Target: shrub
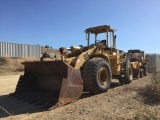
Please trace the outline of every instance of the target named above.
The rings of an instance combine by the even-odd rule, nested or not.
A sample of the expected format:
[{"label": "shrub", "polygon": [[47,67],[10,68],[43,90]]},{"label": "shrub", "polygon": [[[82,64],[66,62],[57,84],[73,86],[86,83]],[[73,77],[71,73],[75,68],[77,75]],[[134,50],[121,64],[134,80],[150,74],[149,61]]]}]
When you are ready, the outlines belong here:
[{"label": "shrub", "polygon": [[152,103],[156,103],[154,104],[159,103],[160,103],[160,72],[158,72],[154,69],[155,70],[151,70],[154,71],[150,74],[150,78],[151,80],[146,86],[143,90],[141,94],[144,96],[145,100],[147,100],[147,102]]},{"label": "shrub", "polygon": [[160,73],[158,72],[154,72],[156,73],[152,73],[151,76],[151,83],[147,85],[146,86],[145,90],[146,96],[148,99],[154,102],[160,102]]},{"label": "shrub", "polygon": [[4,65],[9,63],[9,58],[7,57],[0,57],[0,65]]},{"label": "shrub", "polygon": [[24,66],[21,65],[19,66],[15,69],[15,72],[20,72],[24,71]]},{"label": "shrub", "polygon": [[49,48],[49,45],[45,45],[45,48]]}]

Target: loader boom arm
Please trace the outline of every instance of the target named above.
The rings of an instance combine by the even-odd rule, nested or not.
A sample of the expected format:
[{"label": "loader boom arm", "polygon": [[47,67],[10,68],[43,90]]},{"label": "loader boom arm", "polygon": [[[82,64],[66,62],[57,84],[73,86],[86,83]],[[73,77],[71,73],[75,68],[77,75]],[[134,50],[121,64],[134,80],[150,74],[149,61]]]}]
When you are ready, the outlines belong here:
[{"label": "loader boom arm", "polygon": [[94,47],[84,52],[77,57],[77,62],[76,60],[75,67],[73,68],[77,69],[81,69],[79,68],[82,67],[84,63],[85,62],[89,59],[92,54],[94,54],[96,47],[97,46],[92,46]]}]

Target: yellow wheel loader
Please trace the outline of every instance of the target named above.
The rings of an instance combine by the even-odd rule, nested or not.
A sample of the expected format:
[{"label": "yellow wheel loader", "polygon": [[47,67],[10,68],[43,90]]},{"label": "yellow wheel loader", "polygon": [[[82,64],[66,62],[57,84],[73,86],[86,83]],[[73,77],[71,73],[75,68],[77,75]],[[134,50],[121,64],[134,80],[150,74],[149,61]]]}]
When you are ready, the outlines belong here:
[{"label": "yellow wheel loader", "polygon": [[[20,76],[16,89],[14,96],[22,96],[20,98],[31,103],[39,104],[50,107],[50,109],[53,109],[55,104],[58,106],[66,104],[76,100],[81,96],[84,91],[96,94],[100,93],[105,92],[110,88],[111,80],[112,78],[117,79],[122,83],[127,84],[131,83],[133,76],[131,64],[129,60],[126,57],[123,51],[116,49],[116,35],[114,35],[115,29],[109,28],[111,27],[107,25],[98,26],[86,29],[85,31],[87,39],[87,45],[85,46],[79,45],[81,46],[71,46],[70,48],[60,47],[59,50],[61,54],[61,60],[57,60],[57,59],[49,61],[41,58],[41,60],[39,61],[24,62],[22,63],[25,67],[24,75]],[[99,34],[102,34],[105,39],[100,40],[96,39]],[[91,34],[93,34],[95,38],[93,41],[90,38]]]},{"label": "yellow wheel loader", "polygon": [[127,52],[128,56],[129,60],[130,59],[133,71],[133,77],[136,78],[142,78],[143,76],[147,76],[148,70],[147,71],[147,66],[148,62],[145,60],[145,56],[144,51],[137,49],[131,49],[133,50],[128,50],[128,54]]}]

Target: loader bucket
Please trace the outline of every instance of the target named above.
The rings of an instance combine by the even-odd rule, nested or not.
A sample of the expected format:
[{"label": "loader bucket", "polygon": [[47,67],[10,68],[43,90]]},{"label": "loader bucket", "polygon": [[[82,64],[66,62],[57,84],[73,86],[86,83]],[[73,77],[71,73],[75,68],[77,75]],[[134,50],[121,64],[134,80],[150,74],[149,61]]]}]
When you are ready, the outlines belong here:
[{"label": "loader bucket", "polygon": [[35,97],[35,98],[31,100],[31,102],[35,100],[37,103],[41,101],[42,104],[42,100],[46,106],[46,102],[50,103],[50,110],[56,104],[57,106],[66,104],[71,102],[74,101],[80,97],[83,91],[83,82],[81,76],[80,70],[76,69],[75,70],[72,66],[68,65],[62,61],[58,60],[60,61],[45,61],[41,62],[41,61],[28,62],[24,62],[22,63],[25,67],[25,71],[23,76],[20,76],[19,81],[18,81],[15,93],[20,94],[24,96],[24,102],[26,98],[27,99]]}]

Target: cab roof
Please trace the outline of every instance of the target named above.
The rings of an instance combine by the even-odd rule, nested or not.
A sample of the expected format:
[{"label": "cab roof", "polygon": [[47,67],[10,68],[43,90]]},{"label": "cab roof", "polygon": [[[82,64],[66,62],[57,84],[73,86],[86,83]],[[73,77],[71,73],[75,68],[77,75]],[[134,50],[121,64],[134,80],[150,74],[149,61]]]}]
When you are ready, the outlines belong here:
[{"label": "cab roof", "polygon": [[104,33],[104,32],[108,31],[109,32],[113,32],[117,30],[110,28],[110,26],[108,25],[102,25],[100,26],[99,26],[88,28],[84,31],[87,33],[90,32],[94,34]]},{"label": "cab roof", "polygon": [[139,49],[134,49],[132,50],[128,50],[128,53],[140,53],[145,52]]}]

